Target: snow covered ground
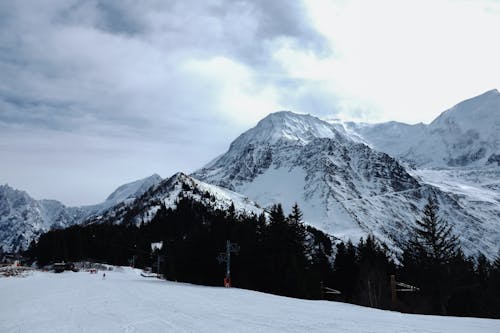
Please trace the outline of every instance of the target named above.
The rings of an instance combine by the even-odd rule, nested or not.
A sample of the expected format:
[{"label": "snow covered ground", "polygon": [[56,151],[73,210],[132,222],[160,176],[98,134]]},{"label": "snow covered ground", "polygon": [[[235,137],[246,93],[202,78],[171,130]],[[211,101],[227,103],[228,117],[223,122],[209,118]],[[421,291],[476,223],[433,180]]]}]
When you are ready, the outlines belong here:
[{"label": "snow covered ground", "polygon": [[500,332],[500,320],[412,315],[366,308],[347,304],[333,302],[300,300],[233,288],[204,287],[140,277],[138,270],[124,268],[119,271],[107,271],[105,280],[98,274],[65,272],[60,274],[36,272],[26,278],[0,278],[0,332],[306,332],[495,332]]}]

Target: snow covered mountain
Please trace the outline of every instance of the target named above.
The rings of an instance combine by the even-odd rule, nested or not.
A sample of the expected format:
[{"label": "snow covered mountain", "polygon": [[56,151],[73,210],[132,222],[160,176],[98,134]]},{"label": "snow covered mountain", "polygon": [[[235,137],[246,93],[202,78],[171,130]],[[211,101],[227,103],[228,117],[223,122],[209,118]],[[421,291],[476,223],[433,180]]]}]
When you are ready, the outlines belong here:
[{"label": "snow covered mountain", "polygon": [[[398,158],[414,168],[409,172],[421,181],[459,198],[462,206],[483,221],[488,221],[499,228],[500,212],[500,93],[496,90],[491,90],[480,95],[462,102],[444,112],[429,125],[422,124],[412,125],[394,122],[375,124],[336,123],[336,126],[343,127],[355,133],[371,146]],[[497,242],[496,251],[499,249]]]},{"label": "snow covered mountain", "polygon": [[53,227],[60,227],[72,225],[84,213],[76,209],[71,211],[61,203],[57,201],[49,200],[36,200],[32,198],[25,192],[14,189],[7,185],[0,185],[0,246],[5,251],[15,251],[28,246],[32,239],[34,239],[41,233],[48,230]]},{"label": "snow covered mountain", "polygon": [[159,175],[153,174],[152,176],[129,183],[123,185],[119,187],[112,193],[108,196],[105,202],[113,205],[117,203],[122,202],[129,200],[134,199],[146,192],[152,186],[161,183],[162,179]]},{"label": "snow covered mountain", "polygon": [[340,238],[356,240],[371,233],[397,249],[420,214],[427,197],[434,194],[439,202],[442,216],[452,223],[466,253],[474,255],[481,252],[492,258],[498,253],[500,241],[500,92],[493,90],[461,103],[444,113],[429,125],[410,125],[394,122],[373,125],[322,121],[316,117],[284,111],[271,114],[235,140],[227,152],[190,176],[180,173],[163,181],[156,175],[120,187],[101,204],[82,207],[67,207],[56,201],[34,200],[25,193],[6,186],[0,187],[0,246],[8,251],[24,248],[41,233],[51,228],[71,225],[75,223],[124,222],[137,224],[151,220],[162,204],[172,208],[180,196],[187,196],[211,206],[226,209],[233,203],[238,212],[262,213],[262,208],[279,202],[288,210],[296,201],[303,210],[306,222]]},{"label": "snow covered mountain", "polygon": [[356,132],[368,143],[377,149],[404,160],[419,168],[479,167],[490,166],[500,166],[500,92],[495,89],[478,96],[464,101],[444,112],[429,125],[421,124],[411,125],[395,122],[376,124],[363,124],[347,123],[346,127]]},{"label": "snow covered mountain", "polygon": [[9,252],[27,248],[32,240],[36,239],[40,234],[54,228],[61,228],[73,225],[81,222],[85,219],[102,212],[122,202],[129,202],[140,196],[148,189],[162,180],[161,177],[155,174],[149,177],[127,184],[121,186],[110,195],[104,202],[94,205],[78,207],[67,207],[58,201],[52,200],[36,200],[29,196],[26,192],[14,189],[7,185],[0,185],[0,248]]},{"label": "snow covered mountain", "polygon": [[180,172],[167,179],[151,187],[139,197],[132,201],[125,201],[104,212],[100,215],[96,215],[86,220],[85,224],[109,222],[117,224],[126,223],[137,225],[150,222],[163,204],[166,208],[174,208],[178,200],[183,197],[188,197],[204,204],[209,207],[226,210],[233,204],[237,213],[251,213],[260,214],[263,210],[258,205],[242,195],[220,187],[202,182]]},{"label": "snow covered mountain", "polygon": [[360,142],[359,137],[337,125],[328,123],[309,115],[299,115],[289,112],[279,112],[270,115],[259,122],[257,126],[244,133],[233,142],[226,153],[193,174],[195,178],[242,193],[265,207],[280,201],[287,209],[296,201],[304,211],[304,217],[306,222],[340,238],[356,240],[371,233],[380,239],[396,247],[404,239],[409,229],[420,215],[421,209],[428,195],[435,194],[441,206],[442,213],[453,223],[467,253],[474,254],[480,251],[491,257],[497,253],[500,233],[497,223],[492,223],[500,214],[500,205],[492,203],[487,207],[473,207],[462,201],[459,194],[447,193],[411,174],[395,159]]}]

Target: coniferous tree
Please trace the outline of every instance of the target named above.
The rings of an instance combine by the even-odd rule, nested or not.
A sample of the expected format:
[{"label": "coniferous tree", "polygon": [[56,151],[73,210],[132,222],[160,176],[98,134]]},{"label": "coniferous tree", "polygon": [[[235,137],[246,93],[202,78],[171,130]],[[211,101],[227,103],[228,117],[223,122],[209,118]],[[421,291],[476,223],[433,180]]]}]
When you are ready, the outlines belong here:
[{"label": "coniferous tree", "polygon": [[356,248],[352,242],[348,241],[347,243],[341,243],[337,244],[337,252],[335,258],[333,269],[333,277],[332,286],[342,292],[341,299],[348,302],[354,302],[356,283],[358,276],[359,268],[357,264],[357,259]]},{"label": "coniferous tree", "polygon": [[263,236],[266,232],[267,222],[266,215],[262,212],[258,217],[256,223],[256,236],[258,241],[261,242],[263,241]]},{"label": "coniferous tree", "polygon": [[297,203],[295,203],[292,207],[292,211],[289,216],[289,221],[295,224],[299,224],[302,223],[303,214],[299,207]]},{"label": "coniferous tree", "polygon": [[487,286],[486,293],[488,297],[486,304],[486,315],[495,318],[500,318],[500,249],[494,262],[492,263]]},{"label": "coniferous tree", "polygon": [[374,307],[379,307],[386,308],[390,306],[389,293],[389,282],[388,278],[390,274],[394,274],[395,269],[395,265],[389,257],[387,248],[382,244],[375,240],[374,235],[369,235],[365,240],[361,239],[357,247],[358,278],[357,291],[357,300],[358,304],[367,305]]},{"label": "coniferous tree", "polygon": [[413,230],[413,234],[409,244],[409,250],[415,254],[420,260],[424,260],[428,265],[436,265],[445,264],[450,262],[457,257],[459,248],[458,237],[453,234],[452,226],[444,219],[438,216],[439,208],[435,199],[429,196],[428,201],[423,210],[423,215],[422,219],[416,221],[416,226]]},{"label": "coniferous tree", "polygon": [[281,225],[285,223],[286,221],[282,205],[280,204],[276,204],[271,207],[270,214],[270,224],[277,225]]},{"label": "coniferous tree", "polygon": [[421,219],[417,221],[403,254],[403,264],[405,267],[403,274],[408,280],[421,286],[421,293],[428,301],[428,305],[421,305],[428,309],[423,310],[439,314],[446,314],[446,305],[451,296],[454,283],[457,283],[458,276],[452,274],[452,268],[460,266],[465,260],[463,255],[460,250],[457,236],[453,234],[453,229],[445,219],[439,217],[439,208],[435,199],[430,196],[423,210],[423,215]]},{"label": "coniferous tree", "polygon": [[292,208],[292,212],[288,215],[287,221],[289,226],[289,230],[290,236],[289,235],[290,246],[291,246],[290,250],[295,252],[296,255],[302,255],[306,252],[305,241],[306,233],[306,229],[304,225],[302,220],[303,214],[299,207],[297,203],[295,203]]},{"label": "coniferous tree", "polygon": [[266,261],[266,272],[272,277],[268,283],[267,287],[279,294],[285,295],[289,286],[285,286],[284,281],[286,278],[285,271],[287,268],[287,248],[286,244],[287,238],[287,228],[286,219],[281,204],[278,204],[271,207],[269,214],[269,224],[266,235],[265,244],[265,252],[267,253],[268,257]]}]

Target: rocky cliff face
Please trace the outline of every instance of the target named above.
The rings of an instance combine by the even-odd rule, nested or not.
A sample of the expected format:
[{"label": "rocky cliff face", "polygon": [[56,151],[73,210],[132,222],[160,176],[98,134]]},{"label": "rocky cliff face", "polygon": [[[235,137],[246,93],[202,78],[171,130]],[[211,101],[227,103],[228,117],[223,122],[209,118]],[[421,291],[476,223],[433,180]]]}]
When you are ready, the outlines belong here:
[{"label": "rocky cliff face", "polygon": [[0,248],[7,252],[13,252],[27,248],[32,240],[36,240],[40,234],[54,228],[64,228],[79,223],[92,216],[100,213],[122,202],[130,202],[141,195],[150,187],[160,182],[162,178],[156,174],[152,176],[121,186],[108,197],[104,202],[95,205],[78,207],[68,207],[55,200],[35,200],[23,191],[17,190],[7,185],[0,185]]}]

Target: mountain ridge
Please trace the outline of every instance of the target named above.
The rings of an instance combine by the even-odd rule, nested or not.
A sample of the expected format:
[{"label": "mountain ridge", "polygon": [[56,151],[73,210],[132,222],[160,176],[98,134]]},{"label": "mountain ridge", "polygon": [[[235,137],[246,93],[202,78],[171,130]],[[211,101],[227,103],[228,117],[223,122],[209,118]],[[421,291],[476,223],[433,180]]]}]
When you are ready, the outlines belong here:
[{"label": "mountain ridge", "polygon": [[[500,216],[500,205],[489,206],[492,202],[482,201],[474,207],[473,201],[464,199],[463,193],[457,193],[428,182],[423,175],[408,173],[405,165],[389,155],[373,149],[360,142],[347,131],[339,131],[337,124],[330,124],[310,115],[296,115],[297,122],[307,118],[306,124],[314,124],[314,128],[327,128],[327,131],[300,130],[302,135],[294,136],[277,126],[271,127],[277,132],[269,134],[269,127],[261,125],[278,117],[273,113],[262,120],[253,128],[239,136],[230,146],[228,151],[210,164],[194,172],[192,176],[206,182],[229,188],[245,195],[266,207],[280,201],[285,207],[297,202],[304,211],[304,218],[306,222],[326,232],[340,237],[354,239],[372,234],[397,248],[405,241],[404,233],[408,232],[419,217],[424,202],[428,195],[436,196],[442,207],[442,213],[454,221],[455,230],[461,234],[462,243],[467,253],[472,254],[478,250],[491,257],[496,255],[500,234],[490,221]],[[273,137],[271,141],[258,144],[260,137]],[[287,123],[297,123],[289,121],[293,113],[286,113]],[[265,135],[258,133],[263,128]],[[303,133],[307,134],[305,141]]]},{"label": "mountain ridge", "polygon": [[159,183],[152,186],[140,196],[131,202],[123,202],[111,208],[99,215],[94,216],[84,222],[87,224],[98,223],[126,224],[138,226],[143,223],[149,223],[154,217],[157,211],[163,207],[168,208],[175,208],[179,200],[186,197],[190,198],[212,208],[227,210],[234,206],[235,213],[245,214],[249,214],[253,213],[257,215],[264,211],[260,206],[242,195],[224,188],[202,182],[189,176],[182,172],[178,172],[172,176],[163,180]]},{"label": "mountain ridge", "polygon": [[484,93],[461,102],[443,112],[428,125],[422,123],[413,125],[397,122],[389,122],[374,124],[358,124],[351,122],[342,123],[346,127],[355,132],[368,144],[378,150],[386,152],[418,168],[484,167],[494,164],[500,165],[500,92],[495,88]]},{"label": "mountain ridge", "polygon": [[160,181],[161,177],[155,174],[154,175],[120,186],[102,203],[92,205],[72,207],[67,206],[56,200],[41,199],[37,200],[31,197],[27,192],[15,189],[7,185],[0,185],[0,249],[9,252],[15,252],[27,248],[32,240],[36,240],[40,234],[54,228],[61,228],[80,223],[94,214],[98,214],[122,202],[129,201],[140,195],[156,182]]},{"label": "mountain ridge", "polygon": [[[156,174],[146,178],[120,186],[101,204],[79,207],[67,207],[54,200],[33,200],[25,191],[14,196],[20,200],[5,200],[0,189],[0,244],[17,244],[3,249],[14,250],[24,248],[42,232],[54,227],[63,227],[78,223],[124,222],[139,224],[150,220],[161,205],[175,208],[175,202],[185,195],[206,204],[226,210],[233,204],[238,212],[260,213],[272,204],[281,203],[286,209],[296,203],[303,209],[305,222],[344,240],[355,240],[372,234],[397,250],[405,240],[405,235],[419,216],[425,200],[428,196],[434,196],[441,206],[441,213],[453,223],[467,254],[476,255],[478,250],[491,258],[496,255],[500,241],[498,222],[500,215],[500,180],[500,156],[496,126],[500,126],[500,112],[500,93],[495,89],[457,104],[437,117],[431,130],[426,124],[408,125],[397,121],[373,125],[324,121],[311,115],[282,111],[270,114],[234,140],[227,151],[190,175],[180,172],[164,180]],[[463,127],[464,119],[457,119],[457,114],[470,114],[477,110],[487,113],[491,118],[464,122],[472,128]],[[485,121],[489,123],[487,140],[474,132],[474,126],[480,126]],[[13,215],[8,215],[14,206],[24,207]],[[429,138],[433,139],[430,153],[425,151],[429,146]],[[25,228],[11,228],[24,222]],[[1,238],[4,234],[10,234],[9,239]]]}]

